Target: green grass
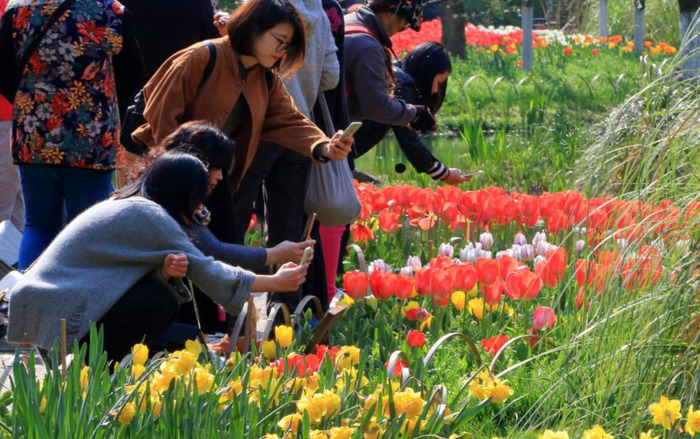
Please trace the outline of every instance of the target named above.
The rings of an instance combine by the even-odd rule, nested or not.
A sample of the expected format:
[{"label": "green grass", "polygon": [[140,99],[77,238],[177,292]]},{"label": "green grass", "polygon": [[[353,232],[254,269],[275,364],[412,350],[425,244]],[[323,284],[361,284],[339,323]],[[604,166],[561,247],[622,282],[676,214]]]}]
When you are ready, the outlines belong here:
[{"label": "green grass", "polygon": [[[453,60],[453,72],[449,81],[446,101],[438,115],[442,136],[424,137],[425,142],[444,164],[467,171],[481,168],[485,173],[461,187],[471,189],[492,185],[534,194],[568,189],[577,159],[594,141],[597,133],[594,127],[603,122],[609,111],[641,88],[643,83],[641,65],[634,55],[616,50],[601,49],[599,56],[592,55],[589,50],[577,46],[571,55],[564,55],[561,46],[551,46],[544,50],[537,50],[533,71],[525,72],[516,66],[518,56],[510,55],[503,58],[498,54],[477,53],[470,47],[466,60]],[[426,175],[417,173],[408,163],[393,137],[389,137],[355,163],[360,170],[380,176],[383,180],[429,186],[435,184]],[[400,175],[393,170],[397,163],[406,163],[408,171]]]}]

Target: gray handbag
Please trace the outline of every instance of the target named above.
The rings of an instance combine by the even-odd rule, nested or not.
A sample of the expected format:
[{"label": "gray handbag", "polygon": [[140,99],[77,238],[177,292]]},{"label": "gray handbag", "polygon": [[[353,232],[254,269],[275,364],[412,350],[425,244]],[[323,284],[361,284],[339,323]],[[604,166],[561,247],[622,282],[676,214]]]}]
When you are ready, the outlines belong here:
[{"label": "gray handbag", "polygon": [[[325,226],[330,227],[345,225],[354,221],[360,213],[362,207],[355,191],[352,174],[346,159],[341,161],[332,160],[324,164],[313,163],[309,175],[304,207],[306,214],[316,213],[318,221]],[[318,100],[324,119],[327,134],[331,138],[335,131],[324,94],[319,92]]]}]

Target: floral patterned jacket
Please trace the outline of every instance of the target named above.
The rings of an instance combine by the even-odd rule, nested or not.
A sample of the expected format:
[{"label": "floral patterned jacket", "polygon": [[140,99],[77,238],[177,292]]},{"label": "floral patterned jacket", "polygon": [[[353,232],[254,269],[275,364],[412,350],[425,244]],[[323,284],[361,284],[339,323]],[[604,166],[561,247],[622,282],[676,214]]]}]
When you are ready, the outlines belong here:
[{"label": "floral patterned jacket", "polygon": [[[116,0],[77,0],[49,31],[40,43],[26,66],[14,101],[13,122],[13,158],[15,163],[69,166],[101,170],[111,170],[115,168],[118,145],[119,119],[112,56],[120,52],[122,43],[124,7]],[[3,25],[11,23],[16,58],[20,59],[33,38],[41,31],[62,0],[12,0],[5,14],[11,14],[11,20],[4,16]]]}]

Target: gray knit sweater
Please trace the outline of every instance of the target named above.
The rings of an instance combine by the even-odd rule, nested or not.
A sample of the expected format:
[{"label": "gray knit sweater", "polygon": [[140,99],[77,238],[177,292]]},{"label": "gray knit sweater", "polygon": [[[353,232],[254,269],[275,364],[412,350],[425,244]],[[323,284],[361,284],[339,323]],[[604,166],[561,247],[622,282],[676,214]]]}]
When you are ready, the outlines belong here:
[{"label": "gray knit sweater", "polygon": [[231,314],[237,315],[246,301],[255,275],[242,269],[226,265],[202,254],[189,240],[176,221],[162,208],[153,202],[137,196],[125,200],[105,201],[87,210],[71,222],[56,238],[11,292],[8,334],[8,341],[15,343],[29,343],[47,349],[51,348],[55,340],[60,340],[60,318],[67,319],[67,342],[71,343],[88,333],[90,322],[97,322],[122,296],[127,290],[148,273],[160,267],[168,253],[183,253],[188,256],[189,264],[187,274],[190,280]]}]

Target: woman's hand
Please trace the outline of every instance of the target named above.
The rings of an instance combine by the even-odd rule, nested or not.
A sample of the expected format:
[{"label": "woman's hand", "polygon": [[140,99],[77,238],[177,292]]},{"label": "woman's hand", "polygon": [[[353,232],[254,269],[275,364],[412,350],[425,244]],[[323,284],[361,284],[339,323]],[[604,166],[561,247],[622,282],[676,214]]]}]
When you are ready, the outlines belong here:
[{"label": "woman's hand", "polygon": [[229,17],[229,13],[225,12],[218,12],[214,15],[214,19],[213,23],[219,32],[220,36],[227,36],[227,24]]},{"label": "woman's hand", "polygon": [[286,292],[297,291],[301,285],[305,282],[305,277],[307,273],[308,264],[298,266],[293,263],[287,263],[281,267],[274,275],[257,275],[251,287],[250,292]]},{"label": "woman's hand", "polygon": [[302,257],[305,248],[309,247],[313,248],[316,242],[315,240],[308,240],[300,242],[284,241],[274,247],[267,250],[267,254],[266,265],[279,264],[283,264],[289,262],[299,263]]},{"label": "woman's hand", "polygon": [[329,144],[326,145],[324,156],[332,160],[342,160],[346,158],[351,151],[354,143],[354,138],[351,136],[347,136],[341,140],[341,137],[344,131],[339,130],[334,135]]},{"label": "woman's hand", "polygon": [[448,168],[448,176],[441,181],[449,185],[457,185],[466,182],[471,181],[472,175],[467,176],[463,177],[461,169],[453,168]]},{"label": "woman's hand", "polygon": [[165,259],[162,269],[162,276],[167,280],[171,278],[171,277],[182,278],[186,276],[188,264],[188,259],[186,254],[179,253],[181,254],[168,254]]}]

